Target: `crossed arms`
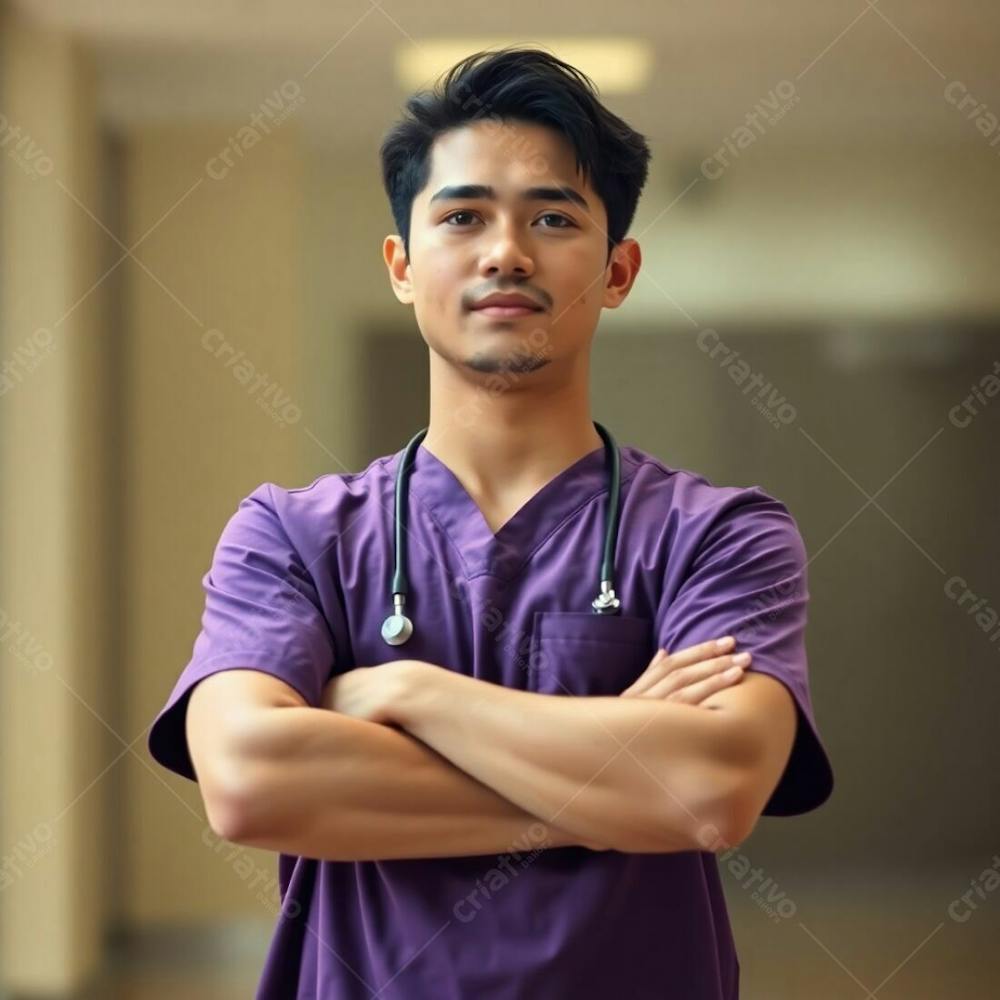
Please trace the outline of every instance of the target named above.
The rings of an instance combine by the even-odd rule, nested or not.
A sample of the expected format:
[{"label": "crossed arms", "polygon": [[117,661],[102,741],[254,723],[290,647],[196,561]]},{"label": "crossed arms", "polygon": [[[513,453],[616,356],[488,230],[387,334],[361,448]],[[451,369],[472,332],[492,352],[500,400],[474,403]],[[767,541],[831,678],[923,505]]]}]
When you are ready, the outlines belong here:
[{"label": "crossed arms", "polygon": [[[645,687],[616,697],[566,697],[509,689],[421,661],[407,660],[351,670],[330,680],[316,708],[280,679],[256,669],[227,669],[198,682],[187,706],[186,733],[209,822],[217,834],[234,842],[327,861],[475,855],[504,852],[542,823],[545,847],[577,845],[635,853],[722,849],[747,838],[788,761],[796,726],[794,702],[782,682],[754,671],[696,703],[664,697],[663,660],[657,675],[651,662]],[[671,655],[688,659],[684,670],[696,670],[710,643]]]}]

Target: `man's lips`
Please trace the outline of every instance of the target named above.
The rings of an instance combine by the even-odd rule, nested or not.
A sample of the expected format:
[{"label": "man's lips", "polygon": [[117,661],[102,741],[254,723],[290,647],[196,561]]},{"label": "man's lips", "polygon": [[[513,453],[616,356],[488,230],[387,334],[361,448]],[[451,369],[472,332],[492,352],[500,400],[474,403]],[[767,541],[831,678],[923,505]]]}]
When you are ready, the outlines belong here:
[{"label": "man's lips", "polygon": [[493,305],[482,307],[474,307],[472,311],[479,314],[496,317],[518,317],[530,315],[542,311],[539,307],[529,307],[521,305],[511,306]]},{"label": "man's lips", "polygon": [[480,311],[494,309],[517,309],[529,311],[541,311],[541,305],[529,296],[518,293],[500,293],[494,292],[482,298],[470,307],[475,311]]}]

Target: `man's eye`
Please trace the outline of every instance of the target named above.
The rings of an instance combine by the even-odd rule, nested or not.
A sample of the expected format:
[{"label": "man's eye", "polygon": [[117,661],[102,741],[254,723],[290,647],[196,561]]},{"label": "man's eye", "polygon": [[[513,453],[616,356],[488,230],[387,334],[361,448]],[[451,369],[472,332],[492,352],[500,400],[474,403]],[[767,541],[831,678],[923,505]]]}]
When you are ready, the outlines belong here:
[{"label": "man's eye", "polygon": [[549,228],[571,228],[574,224],[570,219],[557,213],[547,213],[539,218],[557,219],[566,224],[553,227],[546,227]]},{"label": "man's eye", "polygon": [[[572,228],[575,224],[572,220],[558,213],[553,213],[549,212],[539,217],[541,219],[552,219],[559,220],[559,225],[548,225],[544,228]],[[466,228],[468,227],[454,221],[463,215],[473,220],[475,217],[474,213],[464,210],[460,210],[452,213],[445,217],[442,221],[460,228]]]}]

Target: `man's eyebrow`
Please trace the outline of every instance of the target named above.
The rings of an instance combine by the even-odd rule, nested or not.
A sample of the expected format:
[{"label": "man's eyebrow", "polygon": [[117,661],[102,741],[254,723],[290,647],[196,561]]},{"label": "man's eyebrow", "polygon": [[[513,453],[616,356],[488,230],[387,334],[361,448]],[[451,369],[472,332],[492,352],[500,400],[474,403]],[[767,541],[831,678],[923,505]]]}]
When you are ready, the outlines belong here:
[{"label": "man's eyebrow", "polygon": [[[563,185],[551,187],[537,186],[521,190],[520,199],[526,201],[552,201],[573,202],[589,213],[589,206],[585,198],[573,188]],[[440,200],[467,200],[480,199],[497,200],[496,190],[489,185],[464,184],[443,187],[430,198],[430,203]]]}]

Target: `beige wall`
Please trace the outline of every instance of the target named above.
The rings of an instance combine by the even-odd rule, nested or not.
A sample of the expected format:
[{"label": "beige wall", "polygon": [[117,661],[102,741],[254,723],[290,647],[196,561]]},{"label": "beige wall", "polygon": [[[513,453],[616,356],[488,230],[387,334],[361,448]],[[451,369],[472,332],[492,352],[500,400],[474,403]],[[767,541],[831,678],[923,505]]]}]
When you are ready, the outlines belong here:
[{"label": "beige wall", "polygon": [[[960,145],[872,142],[849,144],[835,135],[826,146],[784,148],[776,135],[751,147],[717,180],[702,179],[658,221],[652,222],[683,186],[680,180],[653,188],[636,220],[635,234],[654,223],[642,240],[646,270],[699,322],[833,318],[867,316],[878,319],[920,318],[937,312],[987,314],[1000,310],[1000,284],[996,279],[1000,250],[995,234],[1000,226],[1000,179],[995,151],[974,136]],[[664,317],[687,323],[669,304],[655,284],[640,278],[629,306],[635,319]]]},{"label": "beige wall", "polygon": [[[242,498],[267,479],[289,486],[301,483],[310,415],[303,391],[302,150],[294,125],[289,123],[239,159],[221,181],[205,171],[228,142],[230,127],[155,127],[134,132],[125,139],[122,162],[125,228],[130,246],[152,230],[136,252],[150,273],[133,264],[127,274],[124,420],[127,430],[123,470],[126,495],[123,540],[124,576],[122,683],[125,689],[125,727],[133,735],[146,730],[190,655],[205,597],[200,586],[221,529]],[[202,839],[206,829],[197,786],[162,769],[147,758],[143,739],[143,761],[126,761],[121,790],[127,805],[124,916],[138,923],[217,917],[254,908],[253,895],[231,864],[220,859]],[[255,390],[237,379],[229,350],[239,351],[289,397],[287,406],[267,406],[266,382]],[[258,864],[273,869],[273,857],[261,852],[249,852]]]},{"label": "beige wall", "polygon": [[[80,982],[99,960],[99,937],[107,904],[108,787],[99,776],[122,747],[109,728],[108,650],[110,614],[104,553],[111,544],[102,496],[107,480],[104,288],[94,286],[102,273],[107,241],[85,209],[101,213],[93,75],[89,63],[67,39],[32,29],[11,17],[2,29],[2,105],[5,127],[21,130],[1,155],[0,253],[4,262],[4,286],[0,307],[0,353],[7,377],[0,400],[0,511],[0,609],[4,618],[0,648],[0,730],[3,794],[0,809],[0,840],[5,860],[0,906],[2,987],[60,991]],[[29,136],[23,156],[10,154],[13,144]],[[37,363],[27,360],[34,347]]]}]

